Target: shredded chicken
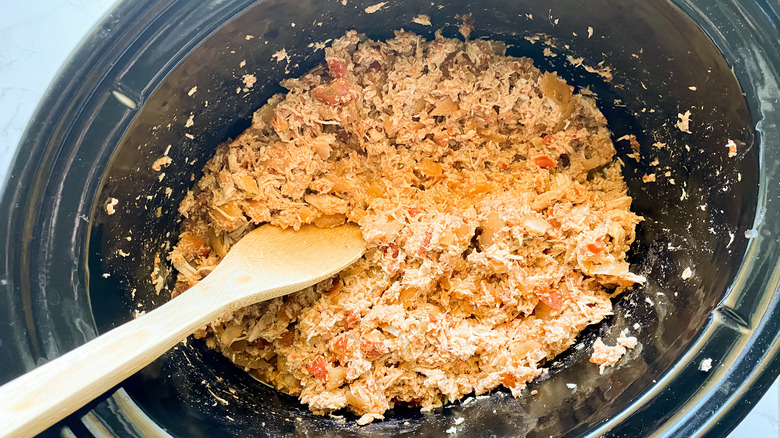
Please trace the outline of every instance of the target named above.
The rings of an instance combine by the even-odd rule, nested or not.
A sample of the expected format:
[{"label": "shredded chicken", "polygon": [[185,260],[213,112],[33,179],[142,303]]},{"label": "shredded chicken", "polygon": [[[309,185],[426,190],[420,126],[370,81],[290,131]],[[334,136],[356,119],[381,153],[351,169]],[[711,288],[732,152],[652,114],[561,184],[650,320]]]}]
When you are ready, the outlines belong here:
[{"label": "shredded chicken", "polygon": [[169,257],[178,272],[175,296],[204,278],[240,237],[263,222],[296,229],[306,223],[329,228],[349,221],[359,224],[369,248],[363,258],[340,274],[309,289],[229,313],[198,332],[198,336],[259,379],[299,398],[320,415],[345,408],[359,415],[361,425],[379,418],[394,405],[407,404],[428,410],[473,392],[478,395],[502,385],[518,395],[527,382],[544,373],[543,363],[567,349],[586,326],[599,322],[612,311],[610,297],[645,279],[630,272],[626,256],[640,218],[633,213],[605,119],[592,98],[577,93],[554,73],[541,73],[529,59],[505,56],[503,43],[481,40],[465,42],[437,35],[433,42],[406,31],[385,42],[370,41],[352,30],[325,50],[326,63],[300,78],[283,81],[288,93],[274,96],[254,114],[251,127],[234,140],[219,146],[200,180],[179,207],[184,218],[179,242]]}]

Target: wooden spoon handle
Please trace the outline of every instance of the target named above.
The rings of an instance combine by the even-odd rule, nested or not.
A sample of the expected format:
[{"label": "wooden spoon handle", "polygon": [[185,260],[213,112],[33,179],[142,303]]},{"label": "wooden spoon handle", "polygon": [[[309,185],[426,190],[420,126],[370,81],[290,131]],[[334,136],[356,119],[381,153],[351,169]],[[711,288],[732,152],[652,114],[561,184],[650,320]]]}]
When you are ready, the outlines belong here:
[{"label": "wooden spoon handle", "polygon": [[197,329],[220,315],[221,307],[205,288],[194,287],[175,299],[136,319],[112,330],[66,354],[35,369],[0,387],[0,436],[32,436],[46,429],[111,388],[153,361]]}]

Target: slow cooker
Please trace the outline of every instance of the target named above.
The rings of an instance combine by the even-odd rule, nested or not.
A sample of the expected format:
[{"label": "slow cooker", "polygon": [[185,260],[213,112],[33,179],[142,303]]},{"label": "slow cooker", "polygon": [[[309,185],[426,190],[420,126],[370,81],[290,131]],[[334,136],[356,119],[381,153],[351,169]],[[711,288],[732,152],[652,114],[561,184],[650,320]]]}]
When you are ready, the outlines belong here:
[{"label": "slow cooker", "polygon": [[[321,46],[353,29],[375,39],[386,39],[402,27],[430,38],[438,28],[448,37],[459,37],[457,15],[471,14],[475,28],[471,37],[505,41],[508,55],[531,57],[540,69],[554,71],[581,90],[588,88],[608,119],[634,202],[634,211],[643,216],[631,257],[633,269],[649,281],[615,299],[615,315],[583,332],[576,346],[548,364],[549,373],[528,386],[539,395],[515,398],[501,389],[479,399],[470,397],[425,414],[408,407],[389,411],[387,420],[359,427],[350,416],[316,416],[292,397],[264,386],[196,339],[184,342],[113,390],[44,433],[48,436],[445,436],[458,417],[458,436],[695,436],[728,434],[780,372],[778,292],[780,275],[780,134],[777,108],[780,72],[780,5],[773,1],[639,0],[464,1],[432,2],[357,0],[302,1],[276,0],[140,0],[119,2],[73,53],[39,106],[4,177],[0,210],[0,234],[4,241],[0,279],[0,358],[0,381],[7,381],[168,300],[175,273],[165,257],[177,234],[177,206],[218,144],[248,128],[253,111],[281,89],[280,80],[300,75],[324,60]],[[640,344],[620,366],[601,373],[587,360],[596,337],[610,338],[630,326]],[[658,157],[659,166],[633,159],[629,136],[635,134],[641,157]],[[151,164],[166,152],[173,159],[162,177]],[[244,73],[259,79],[250,91],[241,90]],[[412,21],[419,13],[430,16],[431,27]],[[198,124],[186,126],[191,114],[197,114]],[[689,130],[680,128],[682,118],[690,121]],[[153,282],[153,271],[168,281]],[[655,183],[642,179],[655,172]]]}]

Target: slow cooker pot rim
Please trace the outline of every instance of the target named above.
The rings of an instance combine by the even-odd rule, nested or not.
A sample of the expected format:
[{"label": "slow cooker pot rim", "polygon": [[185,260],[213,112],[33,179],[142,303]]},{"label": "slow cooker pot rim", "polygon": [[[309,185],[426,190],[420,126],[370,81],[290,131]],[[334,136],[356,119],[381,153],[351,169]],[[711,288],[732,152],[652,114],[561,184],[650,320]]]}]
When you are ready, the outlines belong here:
[{"label": "slow cooker pot rim", "polygon": [[[673,3],[698,22],[723,52],[744,88],[761,137],[760,195],[753,233],[743,264],[732,289],[723,300],[723,308],[729,308],[741,294],[752,293],[762,296],[748,312],[756,317],[750,321],[725,321],[740,332],[742,349],[732,351],[732,368],[713,370],[706,385],[697,390],[657,434],[687,435],[729,431],[748,413],[750,405],[744,401],[758,399],[780,372],[780,312],[777,292],[780,281],[780,245],[775,236],[780,235],[780,223],[771,219],[780,216],[780,202],[776,187],[780,187],[780,171],[773,163],[780,161],[780,132],[776,123],[777,112],[768,99],[777,99],[780,68],[780,49],[774,44],[779,38],[777,4],[763,1],[742,4],[735,2],[712,4],[705,0],[686,0]],[[117,47],[130,48],[141,51],[145,46],[137,47],[138,38],[156,25],[157,20],[172,8],[181,6],[181,0],[152,1],[143,2],[120,2],[95,28],[68,60],[42,100],[17,149],[10,172],[5,176],[0,213],[5,249],[3,253],[4,302],[8,321],[26,321],[7,328],[13,335],[16,346],[2,345],[0,349],[21,360],[2,378],[7,380],[33,367],[45,357],[53,357],[76,345],[47,345],[30,339],[46,335],[36,332],[33,307],[44,305],[39,299],[30,300],[24,293],[30,241],[37,236],[35,226],[39,224],[47,185],[62,178],[55,170],[61,145],[85,110],[99,106],[105,97],[94,90],[108,87],[135,55]],[[604,424],[593,436],[607,434],[614,425],[643,410],[646,403],[661,403],[674,390],[675,378],[706,343],[713,342],[713,327],[708,327],[680,363],[652,390],[625,410],[623,415]],[[204,26],[190,36],[191,45],[180,48],[171,56],[171,60],[144,89],[151,90],[203,39],[216,28]],[[248,0],[224,3],[207,17],[218,23],[254,3]],[[128,107],[118,118],[112,138],[119,139],[137,110]],[[85,191],[82,214],[91,212],[94,189]],[[187,18],[203,25],[209,21],[193,15]],[[79,259],[86,255],[75,248],[72,257]],[[741,27],[741,32],[723,32]],[[85,340],[95,334],[86,332]],[[88,308],[90,303],[78,303]]]}]

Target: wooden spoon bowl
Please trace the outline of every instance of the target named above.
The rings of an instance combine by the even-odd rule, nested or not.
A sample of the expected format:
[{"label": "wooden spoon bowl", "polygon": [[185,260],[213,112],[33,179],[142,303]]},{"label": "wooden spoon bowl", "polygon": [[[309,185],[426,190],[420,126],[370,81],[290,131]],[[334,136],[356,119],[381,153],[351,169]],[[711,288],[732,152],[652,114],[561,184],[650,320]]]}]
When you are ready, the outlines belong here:
[{"label": "wooden spoon bowl", "polygon": [[363,255],[365,246],[359,226],[348,224],[327,230],[306,225],[297,231],[266,225],[256,228],[235,244],[216,268],[203,280],[173,300],[142,316],[106,333],[84,345],[0,387],[0,436],[31,436],[44,430],[147,365],[195,331],[227,312],[252,304],[292,293],[328,278],[351,264]]}]

